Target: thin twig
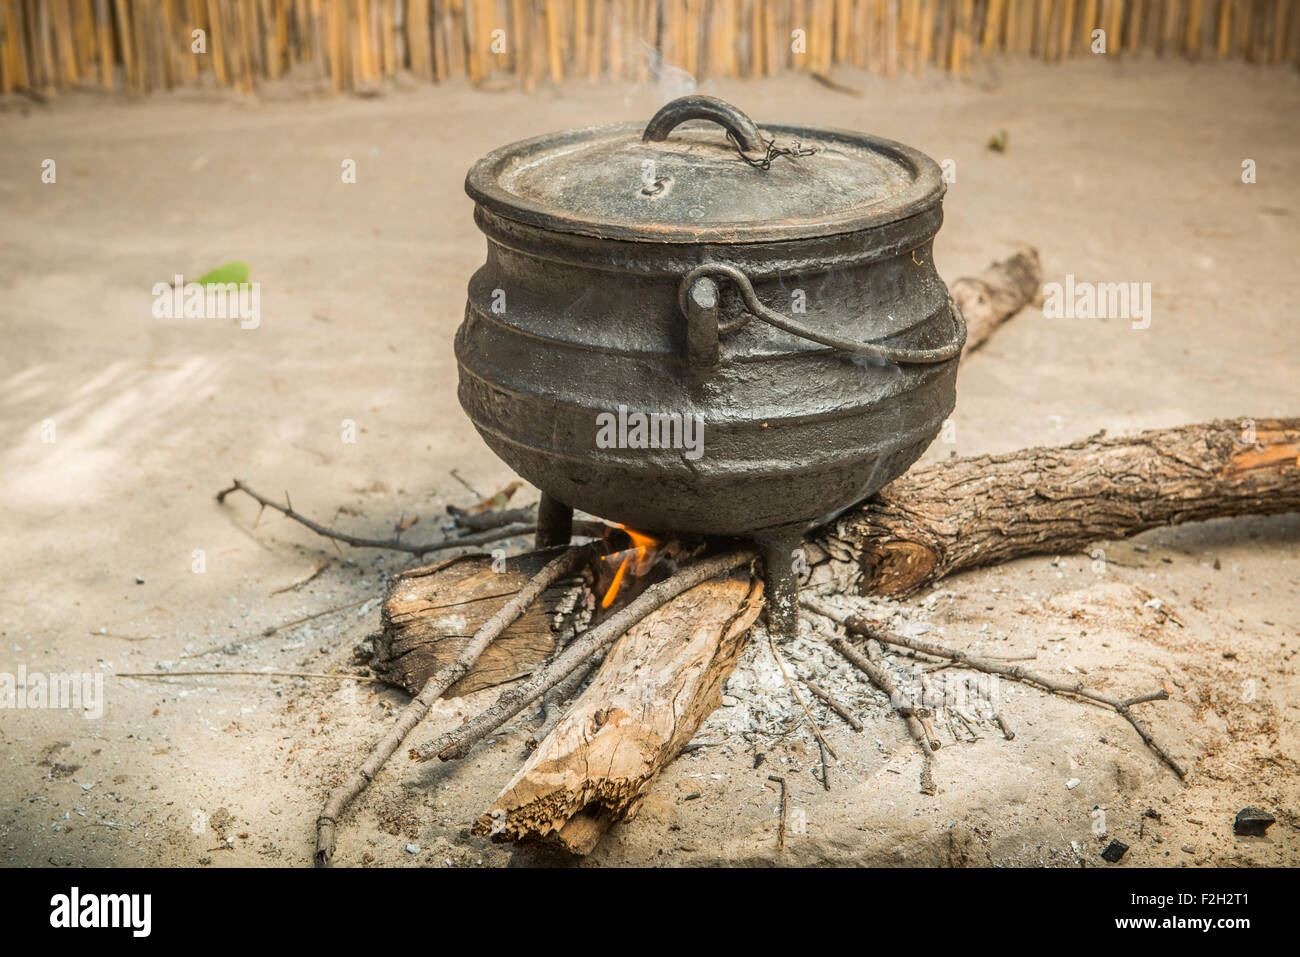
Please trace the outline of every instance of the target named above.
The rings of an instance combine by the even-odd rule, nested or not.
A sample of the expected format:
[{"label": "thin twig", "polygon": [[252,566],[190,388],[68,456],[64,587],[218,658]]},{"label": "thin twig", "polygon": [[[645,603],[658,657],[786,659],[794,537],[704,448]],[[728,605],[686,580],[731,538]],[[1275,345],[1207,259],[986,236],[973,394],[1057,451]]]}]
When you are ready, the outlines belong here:
[{"label": "thin twig", "polygon": [[926,734],[932,750],[936,751],[942,748],[942,744],[932,723],[928,713],[922,713],[924,709],[917,709],[916,716]]},{"label": "thin twig", "polygon": [[[920,722],[917,709],[901,694],[886,671],[854,648],[841,636],[836,635],[826,639],[832,648],[863,673],[888,697],[891,704],[905,720],[910,734],[922,752],[922,767],[920,776],[921,792],[932,796],[938,792],[932,776],[933,752],[930,736]],[[838,623],[834,611],[813,596],[805,596],[799,600],[802,605],[815,613]]]},{"label": "thin twig", "polygon": [[778,836],[778,851],[784,851],[787,814],[787,785],[784,777],[777,775],[769,775],[768,780],[780,784],[780,812]]},{"label": "thin twig", "polygon": [[[671,577],[652,586],[620,610],[572,641],[544,668],[523,684],[502,693],[491,707],[432,741],[409,751],[412,759],[426,762],[436,756],[443,761],[464,758],[474,745],[557,684],[594,654],[611,644],[629,628],[670,600],[690,589],[752,560],[757,553],[747,547],[690,564]],[[609,542],[592,543],[608,548]]]},{"label": "thin twig", "polygon": [[480,500],[485,497],[462,477],[459,474],[457,469],[454,468],[450,470],[450,475],[465,488]]},{"label": "thin twig", "polygon": [[269,627],[258,633],[257,637],[268,637],[286,629],[341,611],[360,606],[373,601],[375,596],[368,596],[345,604],[333,607],[283,623]]},{"label": "thin twig", "polygon": [[804,683],[814,695],[824,702],[856,732],[861,732],[865,729],[860,720],[855,717],[849,709],[836,700],[832,696],[813,681],[805,679]]},{"label": "thin twig", "polygon": [[933,751],[941,750],[942,744],[930,719],[932,715],[932,708],[929,703],[942,699],[934,692],[933,685],[928,676],[922,672],[920,679],[922,689],[921,706],[917,710],[917,716],[927,735]]},{"label": "thin twig", "polygon": [[844,625],[848,631],[897,646],[901,646],[930,655],[949,658],[974,670],[1000,675],[1019,681],[1034,684],[1052,693],[1081,698],[1112,709],[1128,720],[1143,740],[1181,779],[1185,779],[1187,772],[1155,739],[1147,727],[1129,708],[1134,704],[1168,699],[1168,693],[1162,690],[1128,699],[1115,698],[1083,687],[1082,682],[1064,682],[1029,670],[1019,665],[973,656],[963,651],[919,639],[902,636],[878,625],[851,617]]},{"label": "thin twig", "polygon": [[272,596],[297,589],[311,582],[321,575],[331,564],[327,561],[323,561],[318,563],[307,577],[299,581],[271,592]]},{"label": "thin twig", "polygon": [[531,734],[525,743],[526,750],[531,753],[544,741],[562,718],[564,713],[561,707],[568,699],[572,697],[603,660],[603,655],[595,654],[585,664],[577,668],[554,687],[543,695],[539,711],[541,726]]},{"label": "thin twig", "polygon": [[951,712],[965,729],[970,736],[970,744],[981,739],[975,727],[975,721],[961,710],[956,708],[949,708]]},{"label": "thin twig", "polygon": [[327,865],[333,856],[337,821],[342,812],[370,783],[383,765],[444,692],[467,674],[487,647],[524,613],[528,606],[554,582],[576,571],[593,558],[604,553],[605,543],[596,542],[566,550],[546,565],[525,586],[478,629],[452,662],[429,678],[420,692],[403,710],[394,726],[374,747],[364,763],[342,784],[331,791],[317,822],[318,834],[315,862],[319,866]]},{"label": "thin twig", "polygon": [[484,531],[517,523],[522,523],[535,526],[537,518],[536,506],[529,506],[518,508],[472,513],[448,506],[448,512],[457,527],[471,532]]},{"label": "thin twig", "polygon": [[922,724],[916,708],[908,703],[887,673],[856,650],[842,636],[836,636],[828,640],[831,647],[862,672],[888,697],[892,705],[904,719],[913,738],[922,752],[923,758],[920,780],[922,792],[930,796],[938,792],[932,776],[933,750],[931,743],[932,738]]},{"label": "thin twig", "polygon": [[816,721],[791,680],[781,657],[777,651],[772,636],[769,632],[769,645],[785,681],[791,692],[807,718],[820,745],[825,747],[834,759],[838,761],[838,757],[828,743],[824,739]]},{"label": "thin twig", "polygon": [[221,504],[231,492],[240,491],[250,496],[264,508],[271,508],[322,536],[354,547],[384,549],[404,552],[419,556],[442,550],[480,545],[532,533],[533,527],[522,522],[483,531],[421,544],[409,544],[396,539],[371,539],[354,536],[328,528],[294,510],[287,492],[285,496],[286,504],[282,505],[265,497],[236,478],[231,487],[222,490],[215,497]]},{"label": "thin twig", "polygon": [[951,708],[945,706],[942,708],[945,724],[955,744],[960,742],[953,723]]},{"label": "thin twig", "polygon": [[[922,668],[923,673],[931,674],[941,671],[956,669],[962,666],[950,661],[945,661],[930,664]],[[987,660],[1012,662],[1021,661],[1036,660],[1037,654],[1030,654],[1026,655],[1004,656],[987,656]],[[919,663],[922,659],[916,659]],[[915,657],[910,655],[906,656]]]},{"label": "thin twig", "polygon": [[195,676],[244,676],[277,677],[312,678],[339,680],[380,680],[369,675],[341,673],[293,672],[285,671],[221,670],[190,670],[185,671],[129,673],[117,673],[114,677],[129,678],[161,678]]},{"label": "thin twig", "polygon": [[1157,691],[1127,699],[1123,702],[1125,706],[1130,706],[1135,704],[1158,700],[1166,700],[1169,694],[1162,689]]}]

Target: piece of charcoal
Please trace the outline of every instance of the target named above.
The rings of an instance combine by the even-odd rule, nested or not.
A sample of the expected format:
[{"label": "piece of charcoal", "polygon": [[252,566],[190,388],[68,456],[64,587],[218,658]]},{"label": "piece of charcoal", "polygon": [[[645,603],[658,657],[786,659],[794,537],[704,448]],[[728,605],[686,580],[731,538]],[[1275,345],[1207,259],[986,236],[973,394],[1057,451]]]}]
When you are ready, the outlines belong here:
[{"label": "piece of charcoal", "polygon": [[1101,857],[1106,861],[1110,863],[1117,863],[1125,854],[1128,850],[1129,846],[1118,840],[1113,839],[1101,853]]},{"label": "piece of charcoal", "polygon": [[1275,821],[1275,816],[1257,807],[1248,807],[1239,811],[1234,821],[1234,833],[1239,836],[1264,836],[1267,830]]}]

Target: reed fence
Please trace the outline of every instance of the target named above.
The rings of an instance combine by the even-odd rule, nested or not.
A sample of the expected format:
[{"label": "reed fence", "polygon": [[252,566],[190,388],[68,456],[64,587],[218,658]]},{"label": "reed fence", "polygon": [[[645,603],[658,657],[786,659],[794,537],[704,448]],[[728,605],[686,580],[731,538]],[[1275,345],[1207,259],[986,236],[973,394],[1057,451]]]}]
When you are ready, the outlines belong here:
[{"label": "reed fence", "polygon": [[1300,0],[0,0],[0,92],[24,91],[41,97],[88,84],[137,94],[203,82],[250,91],[291,71],[327,92],[364,91],[404,71],[423,82],[465,77],[474,84],[509,82],[527,88],[570,80],[643,82],[679,70],[694,77],[761,77],[797,70],[825,77],[840,64],[888,77],[931,70],[962,74],[980,57],[1015,56],[1057,61],[1070,57],[1151,55],[1194,58],[1239,58],[1257,64],[1300,65]]}]

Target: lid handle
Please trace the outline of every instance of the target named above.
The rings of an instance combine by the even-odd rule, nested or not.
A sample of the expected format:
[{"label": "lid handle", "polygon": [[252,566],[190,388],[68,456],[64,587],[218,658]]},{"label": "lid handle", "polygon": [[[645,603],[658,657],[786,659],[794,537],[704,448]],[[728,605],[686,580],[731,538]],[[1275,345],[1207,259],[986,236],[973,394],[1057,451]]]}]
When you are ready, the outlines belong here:
[{"label": "lid handle", "polygon": [[740,149],[746,152],[763,152],[766,146],[754,122],[740,110],[719,98],[701,94],[691,94],[670,101],[657,112],[647,125],[642,138],[643,142],[657,142],[665,140],[673,129],[684,122],[695,119],[706,119],[721,125],[732,135]]}]

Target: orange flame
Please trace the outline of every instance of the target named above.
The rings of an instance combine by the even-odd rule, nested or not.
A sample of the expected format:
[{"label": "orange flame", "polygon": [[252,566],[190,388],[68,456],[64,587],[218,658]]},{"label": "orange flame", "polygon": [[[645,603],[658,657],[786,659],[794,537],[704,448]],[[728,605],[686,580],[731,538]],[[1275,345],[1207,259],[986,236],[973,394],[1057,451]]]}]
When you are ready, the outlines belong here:
[{"label": "orange flame", "polygon": [[660,542],[652,537],[618,524],[614,527],[622,529],[635,545],[632,549],[606,557],[605,561],[612,562],[621,558],[613,579],[601,602],[601,608],[609,608],[615,600],[622,586],[630,566],[633,577],[639,578],[650,571]]}]

